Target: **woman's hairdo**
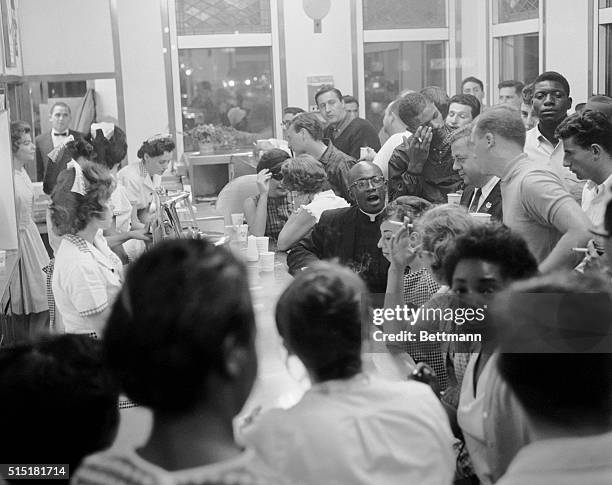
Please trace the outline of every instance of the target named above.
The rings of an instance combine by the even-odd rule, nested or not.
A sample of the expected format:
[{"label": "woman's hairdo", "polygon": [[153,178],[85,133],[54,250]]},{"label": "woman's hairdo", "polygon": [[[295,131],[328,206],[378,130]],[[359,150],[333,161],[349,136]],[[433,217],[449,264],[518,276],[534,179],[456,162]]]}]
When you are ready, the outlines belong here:
[{"label": "woman's hairdo", "polygon": [[115,187],[115,182],[107,168],[99,164],[85,160],[80,163],[85,181],[86,189],[85,196],[71,191],[75,178],[75,170],[71,168],[64,169],[58,176],[56,185],[51,195],[52,202],[50,206],[51,217],[54,232],[59,236],[67,234],[75,234],[84,229],[95,218],[99,218],[107,209],[105,205],[109,199]]},{"label": "woman's hairdo", "polygon": [[210,376],[228,381],[225,352],[228,339],[236,346],[252,349],[255,331],[255,326],[246,268],[229,250],[214,245],[204,240],[188,239],[174,239],[162,242],[143,254],[129,269],[123,288],[115,303],[108,321],[104,341],[111,370],[128,396],[137,402],[157,412],[169,415],[180,415],[190,411],[207,399],[215,399],[216,395],[206,395]]},{"label": "woman's hairdo", "polygon": [[280,167],[290,156],[287,152],[281,149],[277,148],[273,148],[264,152],[259,161],[257,167],[257,173],[264,169],[272,170]]},{"label": "woman's hairdo", "polygon": [[283,186],[290,190],[300,192],[307,194],[315,194],[320,192],[327,186],[327,176],[323,165],[310,155],[304,154],[288,160],[282,165],[283,182]]},{"label": "woman's hairdo", "polygon": [[10,130],[11,142],[13,153],[17,152],[19,149],[23,135],[31,133],[31,128],[29,124],[25,122],[21,121],[17,121],[10,124]]},{"label": "woman's hairdo", "polygon": [[277,327],[289,350],[297,355],[309,371],[322,381],[333,379],[348,379],[361,371],[361,359],[362,325],[367,319],[368,304],[366,287],[361,278],[348,268],[329,262],[317,262],[317,264],[299,274],[281,296],[277,304],[276,313]]},{"label": "woman's hairdo", "polygon": [[138,158],[142,160],[144,159],[144,155],[146,154],[150,157],[155,157],[163,155],[166,152],[172,152],[175,148],[175,144],[172,138],[168,136],[169,137],[155,137],[143,142],[142,146],[140,148],[137,153]]}]

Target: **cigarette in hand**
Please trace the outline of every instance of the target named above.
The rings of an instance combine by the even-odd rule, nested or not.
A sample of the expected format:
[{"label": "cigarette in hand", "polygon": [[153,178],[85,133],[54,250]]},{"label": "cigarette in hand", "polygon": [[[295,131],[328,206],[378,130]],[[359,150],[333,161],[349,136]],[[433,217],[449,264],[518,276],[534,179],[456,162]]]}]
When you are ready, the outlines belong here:
[{"label": "cigarette in hand", "polygon": [[418,136],[416,137],[420,144],[421,143],[422,145],[423,141],[420,137],[419,137]]},{"label": "cigarette in hand", "polygon": [[589,251],[588,248],[577,247],[573,247],[575,248],[572,248],[572,251],[579,253],[587,253]]}]

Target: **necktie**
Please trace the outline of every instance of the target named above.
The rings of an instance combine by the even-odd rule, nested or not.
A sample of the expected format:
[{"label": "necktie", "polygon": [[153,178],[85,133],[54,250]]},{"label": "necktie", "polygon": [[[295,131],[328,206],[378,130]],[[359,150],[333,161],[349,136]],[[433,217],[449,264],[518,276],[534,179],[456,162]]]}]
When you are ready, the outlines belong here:
[{"label": "necktie", "polygon": [[479,202],[482,192],[481,188],[476,188],[472,201],[469,208],[469,212],[477,212],[478,208]]},{"label": "necktie", "polygon": [[54,136],[61,136],[66,137],[68,136],[68,132],[63,132],[65,133],[54,133]]}]

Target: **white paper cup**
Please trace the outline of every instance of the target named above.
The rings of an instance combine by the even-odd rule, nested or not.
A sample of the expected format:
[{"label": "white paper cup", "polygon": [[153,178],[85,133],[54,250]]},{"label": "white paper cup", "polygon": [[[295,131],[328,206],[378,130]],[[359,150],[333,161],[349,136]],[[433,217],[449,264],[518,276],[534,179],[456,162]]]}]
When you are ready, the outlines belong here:
[{"label": "white paper cup", "polygon": [[260,254],[267,252],[268,252],[269,248],[269,237],[266,236],[256,237],[256,243],[257,249]]},{"label": "white paper cup", "polygon": [[242,213],[232,213],[231,216],[232,225],[237,226],[242,225],[244,221],[244,214]]},{"label": "white paper cup", "polygon": [[368,154],[368,147],[360,147],[360,160],[362,160],[366,158]]},{"label": "white paper cup", "polygon": [[475,213],[470,213],[470,217],[471,216],[479,222],[486,223],[490,222],[491,218],[491,214],[485,213],[481,213],[473,212]]},{"label": "white paper cup", "polygon": [[462,194],[458,193],[448,193],[447,196],[447,200],[449,204],[454,204],[459,205],[460,203]]},{"label": "white paper cup", "polygon": [[237,226],[237,241],[243,242],[247,242],[248,230],[248,225],[246,224],[241,224]]},{"label": "white paper cup", "polygon": [[260,253],[260,267],[261,271],[269,272],[274,271],[275,253],[273,252],[268,251]]}]

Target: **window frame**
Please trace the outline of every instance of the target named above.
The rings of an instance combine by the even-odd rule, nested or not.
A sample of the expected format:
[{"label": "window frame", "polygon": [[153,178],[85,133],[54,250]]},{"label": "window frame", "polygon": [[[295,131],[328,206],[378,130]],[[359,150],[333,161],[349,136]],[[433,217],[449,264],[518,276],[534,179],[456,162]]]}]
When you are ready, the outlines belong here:
[{"label": "window frame", "polygon": [[[600,49],[600,29],[605,26],[612,28],[612,7],[599,8],[599,2],[595,1],[593,4],[593,16],[594,20],[593,25],[593,58],[592,60],[593,72],[591,92],[596,93],[606,93],[605,78],[606,72],[612,69],[612,60],[608,60],[612,54],[612,50],[603,56],[603,60],[599,55]],[[606,94],[612,96],[611,91]]]},{"label": "window frame", "polygon": [[356,62],[357,66],[356,77],[353,82],[357,88],[358,98],[360,106],[359,116],[365,118],[365,44],[391,42],[416,42],[439,41],[445,42],[445,54],[447,67],[445,75],[445,88],[448,93],[454,92],[454,87],[457,82],[457,63],[450,61],[457,58],[456,21],[456,11],[455,0],[445,0],[445,27],[427,28],[365,30],[363,15],[363,0],[355,0],[355,8],[356,50]]},{"label": "window frame", "polygon": [[281,71],[278,4],[284,0],[270,0],[270,11],[271,33],[245,33],[223,34],[190,35],[178,36],[176,12],[176,0],[167,0],[167,13],[168,25],[163,27],[165,32],[169,34],[170,42],[170,65],[172,85],[171,93],[172,99],[172,109],[169,113],[171,131],[177,132],[176,143],[177,158],[180,159],[184,153],[184,145],[183,136],[178,136],[178,132],[182,132],[182,123],[179,50],[184,49],[199,49],[216,48],[267,47],[271,49],[273,96],[274,101],[272,127],[275,138],[281,136],[279,128],[282,116],[281,95]]},{"label": "window frame", "polygon": [[[545,61],[544,57],[545,51],[544,47],[545,35],[544,9],[543,6],[544,1],[540,0],[538,7],[538,18],[511,22],[495,23],[494,24],[498,0],[489,0],[489,52],[488,56],[490,85],[487,91],[487,102],[489,106],[496,104],[497,100],[497,87],[500,81],[501,73],[501,39],[505,37],[536,33],[538,36],[538,72],[544,72]],[[523,82],[526,80],[519,80]]]}]

